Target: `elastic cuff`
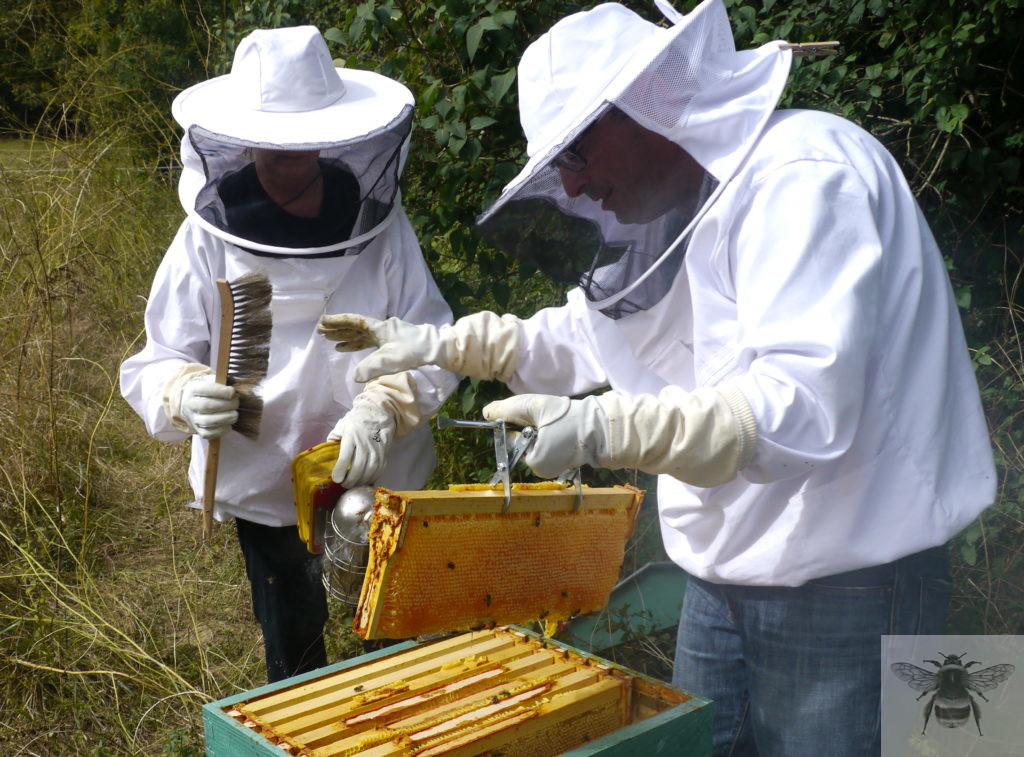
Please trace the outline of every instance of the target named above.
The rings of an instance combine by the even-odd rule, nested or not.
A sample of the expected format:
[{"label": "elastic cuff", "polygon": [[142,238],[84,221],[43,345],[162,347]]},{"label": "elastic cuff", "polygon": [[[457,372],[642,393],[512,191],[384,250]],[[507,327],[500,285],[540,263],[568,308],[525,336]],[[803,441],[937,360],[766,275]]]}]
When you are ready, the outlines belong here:
[{"label": "elastic cuff", "polygon": [[716,387],[734,415],[738,428],[739,452],[738,450],[736,470],[742,470],[753,458],[756,452],[758,435],[756,419],[744,394],[737,388],[733,386]]}]

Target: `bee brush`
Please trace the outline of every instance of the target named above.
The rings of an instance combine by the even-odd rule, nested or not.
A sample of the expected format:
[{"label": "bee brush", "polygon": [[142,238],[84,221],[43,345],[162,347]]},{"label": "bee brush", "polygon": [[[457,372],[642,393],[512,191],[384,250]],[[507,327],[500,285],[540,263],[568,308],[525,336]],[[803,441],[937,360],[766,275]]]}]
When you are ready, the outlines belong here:
[{"label": "bee brush", "polygon": [[[256,388],[266,375],[269,361],[269,345],[272,322],[270,306],[273,288],[265,274],[253,271],[231,282],[222,278],[216,280],[220,303],[220,315],[218,353],[215,363],[215,382],[234,386],[239,400],[238,417],[232,428],[248,438],[257,438],[263,407],[262,399],[256,394]],[[209,538],[212,532],[213,515],[221,438],[217,437],[208,442],[204,475],[203,508],[203,538]]]}]

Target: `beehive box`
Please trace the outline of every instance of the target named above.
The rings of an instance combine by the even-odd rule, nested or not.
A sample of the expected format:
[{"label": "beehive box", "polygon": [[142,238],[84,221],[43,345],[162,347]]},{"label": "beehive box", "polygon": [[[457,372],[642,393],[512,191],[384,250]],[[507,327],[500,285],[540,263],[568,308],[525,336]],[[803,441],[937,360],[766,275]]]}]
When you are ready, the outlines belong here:
[{"label": "beehive box", "polygon": [[710,752],[711,707],[708,701],[557,642],[543,639],[519,628],[499,627],[422,643],[408,642],[203,706],[208,757],[251,757],[286,754],[313,757],[463,757],[486,755],[506,757],[680,755],[704,756]]},{"label": "beehive box", "polygon": [[436,633],[535,621],[552,622],[600,609],[618,580],[628,538],[633,530],[644,492],[633,487],[583,488],[578,498],[577,491],[557,484],[514,484],[507,510],[502,489],[483,485],[456,485],[447,490],[399,491],[378,488],[369,538],[369,562],[353,624],[357,633],[365,638],[409,638]]}]

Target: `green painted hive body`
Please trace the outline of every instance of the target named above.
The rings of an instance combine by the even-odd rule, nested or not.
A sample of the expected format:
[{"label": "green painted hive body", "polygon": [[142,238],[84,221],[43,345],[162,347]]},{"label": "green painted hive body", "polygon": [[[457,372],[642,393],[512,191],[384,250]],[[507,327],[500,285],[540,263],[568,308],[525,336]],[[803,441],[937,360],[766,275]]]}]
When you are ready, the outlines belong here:
[{"label": "green painted hive body", "polygon": [[599,755],[629,757],[640,755],[705,755],[710,754],[711,702],[568,646],[514,627],[497,627],[423,643],[407,642],[205,705],[203,710],[208,757],[250,757],[288,754],[315,757],[467,757],[500,753],[504,757],[544,757],[548,755]]}]

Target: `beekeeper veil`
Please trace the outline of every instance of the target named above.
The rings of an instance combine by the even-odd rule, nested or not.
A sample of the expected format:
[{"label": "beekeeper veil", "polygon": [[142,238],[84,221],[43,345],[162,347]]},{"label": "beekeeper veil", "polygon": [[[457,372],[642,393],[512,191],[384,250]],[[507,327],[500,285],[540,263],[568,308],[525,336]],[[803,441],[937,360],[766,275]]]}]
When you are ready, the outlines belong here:
[{"label": "beekeeper veil", "polygon": [[[580,286],[591,306],[614,318],[654,306],[667,292],[682,261],[690,231],[719,196],[753,146],[776,105],[789,72],[792,54],[780,40],[753,50],[736,52],[722,0],[705,0],[686,16],[677,12],[664,0],[655,0],[669,25],[652,24],[619,4],[609,3],[566,17],[528,47],[518,68],[519,105],[529,158],[527,165],[477,221],[482,234],[492,243],[562,282]],[[585,145],[588,131],[603,118],[624,118],[678,145],[696,162],[701,177],[684,196],[661,198],[659,215],[639,221],[603,208],[603,196],[567,190],[571,181],[586,183],[589,168],[608,155],[576,154],[577,145]]]},{"label": "beekeeper veil", "polygon": [[274,256],[332,256],[355,253],[390,224],[398,207],[398,181],[406,156],[413,115],[413,99],[409,90],[398,82],[373,72],[335,67],[322,36],[314,26],[255,31],[243,39],[236,50],[231,72],[188,88],[175,98],[171,112],[185,130],[182,146],[183,171],[179,184],[179,198],[191,219],[215,235],[258,254]]}]

